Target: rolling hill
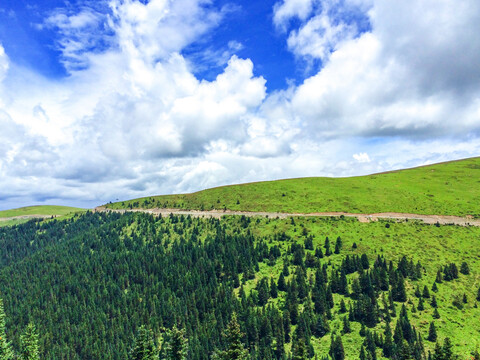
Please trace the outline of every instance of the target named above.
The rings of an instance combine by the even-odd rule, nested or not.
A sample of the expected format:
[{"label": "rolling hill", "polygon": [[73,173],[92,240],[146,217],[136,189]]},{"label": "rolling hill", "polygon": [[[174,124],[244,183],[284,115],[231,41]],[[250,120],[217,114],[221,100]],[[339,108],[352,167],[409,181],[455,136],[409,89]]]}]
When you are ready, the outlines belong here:
[{"label": "rolling hill", "polygon": [[390,212],[466,216],[480,217],[480,157],[403,170],[357,177],[341,178],[328,178],[322,177],[279,180],[218,187],[189,194],[154,196],[107,204],[104,206],[109,209],[158,208],[170,208],[200,210],[225,209],[239,211],[258,211],[300,213],[331,212],[368,213]]},{"label": "rolling hill", "polygon": [[54,217],[61,217],[80,212],[85,212],[85,209],[63,206],[45,205],[40,206],[30,206],[7,210],[0,211],[0,227],[7,226],[15,225],[23,223],[33,218],[45,218],[53,216]]}]

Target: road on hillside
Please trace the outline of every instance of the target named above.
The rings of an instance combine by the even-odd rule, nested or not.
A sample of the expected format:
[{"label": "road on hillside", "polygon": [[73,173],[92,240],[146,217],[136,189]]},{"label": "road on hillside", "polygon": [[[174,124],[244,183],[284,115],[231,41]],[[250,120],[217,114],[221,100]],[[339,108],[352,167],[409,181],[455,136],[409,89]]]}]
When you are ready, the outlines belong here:
[{"label": "road on hillside", "polygon": [[242,215],[252,217],[257,216],[273,218],[304,217],[340,217],[340,216],[357,218],[361,222],[371,222],[380,219],[390,219],[400,221],[412,220],[421,221],[427,224],[440,224],[445,225],[450,224],[462,226],[480,226],[480,219],[475,219],[469,216],[464,217],[441,215],[432,215],[414,214],[389,212],[385,213],[365,214],[338,212],[328,212],[308,213],[309,214],[300,213],[255,212],[235,211],[227,210],[213,210],[209,211],[191,210],[169,209],[160,208],[148,209],[130,209],[114,210],[99,206],[93,210],[103,212],[110,211],[122,213],[129,212],[141,212],[159,215],[167,215],[171,214],[182,215],[188,215],[196,217],[207,217],[220,218],[226,215]]},{"label": "road on hillside", "polygon": [[40,219],[48,219],[53,217],[57,217],[60,215],[18,215],[20,216],[6,217],[0,217],[0,222],[2,221],[17,220],[21,220]]}]

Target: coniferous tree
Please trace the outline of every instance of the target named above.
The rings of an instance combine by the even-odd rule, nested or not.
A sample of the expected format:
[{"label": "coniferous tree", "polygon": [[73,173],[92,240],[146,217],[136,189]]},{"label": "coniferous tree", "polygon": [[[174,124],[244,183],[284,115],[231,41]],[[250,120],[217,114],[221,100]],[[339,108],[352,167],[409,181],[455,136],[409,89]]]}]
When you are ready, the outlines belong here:
[{"label": "coniferous tree", "polygon": [[346,334],[350,333],[351,332],[351,328],[350,323],[348,317],[349,316],[344,316],[343,321],[343,333]]},{"label": "coniferous tree", "polygon": [[383,349],[383,355],[388,358],[392,356],[393,355],[394,347],[391,328],[388,322],[386,325],[385,333],[385,337]]},{"label": "coniferous tree", "polygon": [[366,360],[366,356],[364,347],[362,344],[359,357],[359,360]]},{"label": "coniferous tree", "polygon": [[244,360],[249,358],[248,351],[242,341],[243,336],[244,336],[240,329],[240,326],[237,320],[237,316],[235,312],[234,312],[229,323],[228,324],[224,334],[227,344],[227,348],[223,351],[217,351],[212,358],[222,360]]},{"label": "coniferous tree", "polygon": [[430,294],[427,286],[425,285],[424,287],[422,296],[425,298],[430,298]]},{"label": "coniferous tree", "polygon": [[362,254],[361,257],[360,261],[361,261],[362,268],[365,270],[369,269],[369,262],[368,258],[366,254]]},{"label": "coniferous tree", "polygon": [[21,342],[21,356],[22,360],[40,360],[40,354],[38,340],[38,335],[35,327],[33,323],[29,323],[20,338]]},{"label": "coniferous tree", "polygon": [[434,282],[432,286],[432,291],[434,292],[438,292],[438,288],[436,282]]},{"label": "coniferous tree", "polygon": [[343,344],[342,339],[340,335],[337,335],[335,338],[332,334],[332,337],[330,349],[330,354],[333,360],[344,360],[345,358],[345,353]]},{"label": "coniferous tree", "polygon": [[419,285],[417,285],[415,289],[415,293],[414,293],[417,298],[420,298],[422,295],[420,291]]},{"label": "coniferous tree", "polygon": [[340,237],[339,238],[338,236],[336,241],[334,253],[337,254],[339,254],[342,247],[342,241]]},{"label": "coniferous tree", "polygon": [[462,262],[460,272],[465,275],[469,275],[470,274],[470,270],[468,264],[466,262]]},{"label": "coniferous tree", "polygon": [[417,307],[419,311],[423,311],[425,309],[423,299],[421,296],[419,299],[418,305]]},{"label": "coniferous tree", "polygon": [[156,360],[158,356],[158,352],[155,346],[154,341],[153,332],[143,326],[141,326],[138,331],[137,337],[136,337],[134,345],[130,353],[129,360]]},{"label": "coniferous tree", "polygon": [[4,310],[4,306],[3,299],[0,298],[0,360],[10,360],[14,358],[14,354],[11,345],[11,343],[7,340],[6,335],[6,316]]},{"label": "coniferous tree", "polygon": [[431,302],[431,306],[434,308],[437,308],[438,306],[437,301],[435,295],[433,295],[432,298]]},{"label": "coniferous tree", "polygon": [[185,336],[185,329],[178,329],[175,325],[171,330],[167,330],[165,336],[165,340],[164,344],[165,348],[165,360],[184,360],[187,358],[188,348],[188,341]]},{"label": "coniferous tree", "polygon": [[440,317],[440,315],[437,308],[434,308],[434,311],[432,316],[434,317],[432,318],[439,319]]},{"label": "coniferous tree", "polygon": [[278,297],[278,292],[277,285],[274,280],[275,279],[271,278],[270,285],[270,296],[274,299]]},{"label": "coniferous tree", "polygon": [[323,315],[319,315],[316,322],[314,331],[316,336],[318,337],[322,337],[326,335],[330,330],[330,328],[328,322],[324,317]]},{"label": "coniferous tree", "polygon": [[294,341],[293,347],[292,360],[307,360],[308,356],[305,342],[303,338],[301,338]]},{"label": "coniferous tree", "polygon": [[326,237],[324,246],[325,248],[325,256],[327,256],[327,257],[331,255],[330,244],[329,238],[327,237]]},{"label": "coniferous tree", "polygon": [[280,274],[278,281],[278,286],[277,284],[278,290],[282,291],[286,291],[286,289],[285,276],[283,270]]},{"label": "coniferous tree", "polygon": [[429,331],[427,339],[428,340],[432,342],[435,342],[437,339],[437,335],[435,326],[433,320],[430,324]]}]

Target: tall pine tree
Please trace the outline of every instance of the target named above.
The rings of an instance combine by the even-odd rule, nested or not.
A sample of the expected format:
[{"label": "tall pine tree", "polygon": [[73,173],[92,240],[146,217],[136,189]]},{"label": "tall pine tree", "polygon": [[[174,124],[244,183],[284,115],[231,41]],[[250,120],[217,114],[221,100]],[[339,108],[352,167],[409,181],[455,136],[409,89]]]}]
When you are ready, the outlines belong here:
[{"label": "tall pine tree", "polygon": [[14,358],[14,354],[11,345],[11,343],[7,340],[6,335],[6,314],[5,316],[4,308],[3,299],[0,298],[0,360],[10,360]]},{"label": "tall pine tree", "polygon": [[38,339],[38,335],[36,331],[35,324],[29,323],[20,338],[21,342],[21,360],[40,360],[39,348]]},{"label": "tall pine tree", "polygon": [[237,316],[235,312],[234,312],[225,332],[225,336],[228,346],[224,351],[218,351],[213,355],[212,359],[227,360],[245,360],[249,358],[249,354],[242,341],[243,335],[240,329],[240,326],[237,320]]},{"label": "tall pine tree", "polygon": [[185,336],[185,329],[178,329],[175,325],[171,330],[167,330],[165,337],[165,344],[164,342],[165,350],[165,360],[184,360],[187,358],[188,348],[188,340]]},{"label": "tall pine tree", "polygon": [[154,341],[153,332],[143,326],[141,326],[139,330],[133,347],[130,353],[129,360],[156,360],[158,357],[158,352],[155,346]]}]

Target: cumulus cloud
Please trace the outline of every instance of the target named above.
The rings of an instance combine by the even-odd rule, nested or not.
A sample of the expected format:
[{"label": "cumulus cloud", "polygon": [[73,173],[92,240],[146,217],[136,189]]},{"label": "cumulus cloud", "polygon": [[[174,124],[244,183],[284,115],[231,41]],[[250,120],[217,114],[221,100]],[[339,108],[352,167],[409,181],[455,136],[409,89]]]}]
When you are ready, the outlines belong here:
[{"label": "cumulus cloud", "polygon": [[[295,113],[303,118],[317,138],[354,136],[377,137],[402,136],[409,138],[434,138],[440,136],[465,136],[478,133],[480,126],[478,115],[479,83],[471,79],[479,79],[479,66],[474,54],[480,43],[479,38],[473,35],[474,29],[479,30],[479,5],[472,1],[468,5],[457,7],[447,0],[437,6],[432,2],[421,2],[420,13],[429,15],[412,17],[412,8],[419,7],[418,3],[406,1],[388,5],[376,1],[369,13],[372,25],[372,30],[340,44],[317,74],[307,79],[296,90],[291,100]],[[312,35],[309,40],[321,47],[324,42]]]},{"label": "cumulus cloud", "polygon": [[348,0],[285,0],[274,5],[274,15],[273,19],[276,26],[284,31],[288,29],[291,20],[297,18],[302,22],[298,29],[291,29],[287,40],[288,48],[297,56],[309,59],[319,59],[324,62],[328,59],[330,53],[340,47],[342,43],[359,35],[361,32],[362,23],[367,21],[365,12],[368,8],[366,1]]},{"label": "cumulus cloud", "polygon": [[114,0],[108,13],[86,8],[71,12],[59,10],[49,15],[44,25],[58,30],[58,43],[70,76],[59,81],[50,80],[11,63],[0,45],[0,199],[5,207],[35,202],[66,203],[92,206],[106,201],[163,193],[194,191],[223,184],[303,176],[343,176],[358,175],[480,154],[480,67],[477,58],[480,48],[480,5],[474,0],[459,4],[444,0],[382,2],[374,0],[285,0],[275,5],[272,25],[284,33],[286,45],[301,60],[321,59],[321,67],[299,85],[268,93],[265,79],[254,74],[254,62],[234,55],[243,46],[233,39],[227,49],[211,50],[223,70],[213,81],[198,80],[194,74],[197,64],[186,60],[181,51],[205,35],[228,15],[228,10],[215,8],[210,2],[202,0],[152,1]]},{"label": "cumulus cloud", "polygon": [[359,154],[354,154],[353,157],[355,160],[361,163],[367,163],[371,161],[369,155],[366,153],[357,153]]},{"label": "cumulus cloud", "polygon": [[305,20],[311,13],[313,9],[313,4],[314,0],[284,0],[283,2],[279,2],[275,4],[274,9],[274,14],[273,19],[274,23],[277,27],[281,27],[285,31],[289,21],[293,18],[297,17],[301,20]]}]

